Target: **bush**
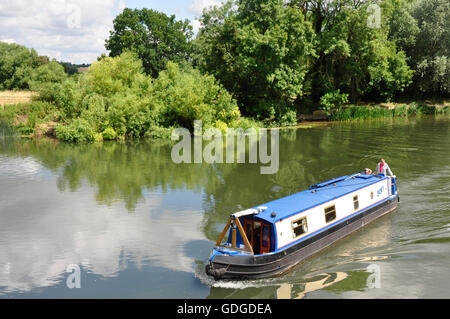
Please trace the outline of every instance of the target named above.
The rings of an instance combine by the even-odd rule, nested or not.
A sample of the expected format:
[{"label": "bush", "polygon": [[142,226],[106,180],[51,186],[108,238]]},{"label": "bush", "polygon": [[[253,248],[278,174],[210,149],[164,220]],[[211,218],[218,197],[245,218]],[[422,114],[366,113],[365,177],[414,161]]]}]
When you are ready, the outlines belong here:
[{"label": "bush", "polygon": [[324,111],[329,115],[331,115],[332,110],[338,110],[342,108],[344,104],[348,104],[348,94],[340,93],[340,89],[333,91],[327,93],[321,97],[320,102],[320,108]]},{"label": "bush", "polygon": [[[194,120],[202,120],[204,128],[213,127],[217,125],[221,128],[230,127],[240,119],[241,115],[234,98],[211,75],[204,75],[190,66],[180,66],[169,61],[167,69],[161,72],[158,78],[154,80],[143,73],[142,62],[132,53],[126,52],[114,58],[106,57],[93,64],[86,73],[68,79],[61,83],[49,84],[40,88],[40,106],[54,106],[60,119],[66,125],[61,125],[56,129],[57,137],[67,142],[84,142],[130,138],[152,137],[150,138],[170,137],[169,129],[173,127],[184,127],[192,130]],[[294,117],[292,113],[287,113],[282,120],[289,124]]]},{"label": "bush", "polygon": [[83,119],[77,119],[70,124],[66,126],[64,125],[60,125],[56,126],[55,130],[57,138],[67,142],[80,142],[78,143],[93,142],[95,139],[95,132],[87,121]]},{"label": "bush", "polygon": [[194,121],[202,119],[204,128],[212,126],[218,119],[228,125],[240,117],[240,113],[235,100],[232,97],[222,86],[218,84],[214,77],[209,75],[202,75],[199,71],[189,67],[182,69],[176,64],[169,62],[166,70],[162,71],[159,76],[154,82],[153,89],[153,93],[157,104],[162,106],[162,115],[164,126],[181,126],[192,130]]},{"label": "bush", "polygon": [[287,126],[296,125],[297,123],[297,114],[296,112],[292,110],[289,110],[285,112],[277,122],[278,122],[278,125],[283,126]]},{"label": "bush", "polygon": [[117,138],[117,134],[113,128],[109,127],[102,132],[103,138],[103,140],[115,140]]},{"label": "bush", "polygon": [[42,86],[46,86],[53,83],[61,83],[68,77],[64,70],[64,67],[55,61],[50,62],[39,66],[31,72],[30,77],[28,80],[29,84],[29,88],[32,90],[39,90]]}]

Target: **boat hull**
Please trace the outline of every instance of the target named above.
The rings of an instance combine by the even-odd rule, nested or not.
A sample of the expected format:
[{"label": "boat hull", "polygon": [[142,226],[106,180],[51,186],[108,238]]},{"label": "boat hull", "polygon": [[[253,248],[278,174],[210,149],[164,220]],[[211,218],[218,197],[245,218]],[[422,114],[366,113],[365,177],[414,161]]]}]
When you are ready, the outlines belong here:
[{"label": "boat hull", "polygon": [[265,255],[250,256],[226,256],[218,255],[213,258],[206,267],[207,274],[212,276],[217,280],[227,279],[242,280],[258,279],[280,275],[288,270],[306,258],[322,250],[380,217],[385,215],[395,210],[399,201],[398,195],[381,203],[326,230],[312,237],[298,243],[281,251]]}]

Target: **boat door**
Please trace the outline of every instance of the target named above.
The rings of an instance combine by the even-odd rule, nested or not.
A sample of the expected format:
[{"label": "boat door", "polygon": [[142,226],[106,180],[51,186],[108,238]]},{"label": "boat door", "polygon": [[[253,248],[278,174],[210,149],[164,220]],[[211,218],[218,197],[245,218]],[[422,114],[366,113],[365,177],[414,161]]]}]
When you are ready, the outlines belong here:
[{"label": "boat door", "polygon": [[265,224],[262,225],[261,236],[261,254],[269,253],[270,251],[270,230],[269,225]]},{"label": "boat door", "polygon": [[255,255],[261,254],[270,253],[270,227],[269,225],[259,221],[250,220],[246,219],[244,222],[244,230],[249,241],[252,246]]}]

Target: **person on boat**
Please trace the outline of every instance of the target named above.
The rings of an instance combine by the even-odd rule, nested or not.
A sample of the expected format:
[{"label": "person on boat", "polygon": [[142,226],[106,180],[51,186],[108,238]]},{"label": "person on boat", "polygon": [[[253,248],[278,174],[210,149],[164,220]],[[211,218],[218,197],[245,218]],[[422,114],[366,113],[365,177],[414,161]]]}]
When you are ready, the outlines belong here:
[{"label": "person on boat", "polygon": [[364,174],[369,175],[373,174],[372,173],[372,170],[368,168],[365,168],[364,170]]},{"label": "person on boat", "polygon": [[386,176],[387,176],[388,173],[390,176],[394,176],[389,166],[384,159],[381,159],[380,164],[379,162],[376,170],[376,174],[380,174]]}]

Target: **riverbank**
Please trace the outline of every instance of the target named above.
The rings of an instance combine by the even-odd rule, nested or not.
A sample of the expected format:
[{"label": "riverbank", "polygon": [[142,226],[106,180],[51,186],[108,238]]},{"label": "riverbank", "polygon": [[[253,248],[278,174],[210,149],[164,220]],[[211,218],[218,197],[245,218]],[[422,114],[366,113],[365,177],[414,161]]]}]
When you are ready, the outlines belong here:
[{"label": "riverbank", "polygon": [[[4,91],[0,93],[0,117],[4,123],[8,123],[10,127],[2,132],[12,132],[13,127],[20,136],[29,138],[40,137],[44,137],[57,138],[56,131],[57,127],[66,125],[59,115],[58,110],[51,104],[39,101],[33,101],[33,97],[37,93],[28,91]],[[297,125],[284,127],[282,128],[301,128],[306,129],[329,124],[333,122],[348,121],[353,121],[399,117],[415,116],[423,114],[441,114],[450,113],[450,101],[442,99],[409,102],[385,103],[380,104],[372,103],[345,106],[328,114],[322,111],[316,111],[310,114],[299,114]],[[269,123],[264,123],[255,121],[251,119],[246,119],[244,130],[251,126],[277,127]],[[113,131],[107,139],[117,139]],[[162,136],[155,136],[159,138],[169,138],[169,133]]]},{"label": "riverbank", "polygon": [[342,108],[331,113],[329,119],[333,121],[342,121],[361,120],[381,118],[398,117],[413,116],[423,114],[439,114],[450,113],[450,101],[445,100],[435,101],[417,101],[406,103],[395,103],[375,104],[353,105],[349,105]]}]

